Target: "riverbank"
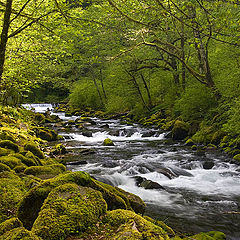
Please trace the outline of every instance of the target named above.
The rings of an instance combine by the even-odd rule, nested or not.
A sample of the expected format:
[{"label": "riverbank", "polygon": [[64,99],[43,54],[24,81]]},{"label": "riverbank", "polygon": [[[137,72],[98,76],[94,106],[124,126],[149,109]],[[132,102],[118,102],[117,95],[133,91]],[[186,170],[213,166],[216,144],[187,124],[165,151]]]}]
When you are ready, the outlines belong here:
[{"label": "riverbank", "polygon": [[[1,135],[1,155],[0,159],[1,169],[0,175],[1,179],[0,191],[1,195],[1,209],[0,239],[106,239],[181,239],[185,237],[175,235],[173,230],[160,221],[156,221],[146,217],[144,218],[139,215],[144,213],[145,205],[141,199],[135,195],[95,180],[88,173],[66,171],[65,166],[56,158],[51,157],[51,152],[47,151],[46,145],[47,141],[54,141],[60,138],[55,131],[42,126],[43,123],[59,122],[58,118],[36,114],[20,109],[6,107],[1,109],[1,125],[0,129]],[[211,232],[190,237],[190,239],[225,239],[224,234],[217,232]],[[56,147],[55,151],[60,149]]]}]

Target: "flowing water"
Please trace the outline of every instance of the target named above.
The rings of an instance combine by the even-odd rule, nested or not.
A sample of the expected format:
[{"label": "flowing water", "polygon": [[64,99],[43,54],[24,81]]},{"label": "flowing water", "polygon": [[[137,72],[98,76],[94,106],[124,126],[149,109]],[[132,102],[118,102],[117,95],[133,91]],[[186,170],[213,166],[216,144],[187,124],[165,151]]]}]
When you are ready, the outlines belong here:
[{"label": "flowing water", "polygon": [[[201,151],[193,151],[182,142],[175,142],[165,138],[165,134],[156,129],[145,128],[136,124],[131,125],[121,124],[120,120],[101,120],[95,118],[93,124],[87,126],[88,130],[92,133],[92,137],[88,137],[83,135],[82,131],[76,128],[72,128],[71,132],[59,132],[65,139],[65,144],[69,150],[71,150],[75,153],[70,155],[71,161],[75,160],[79,161],[79,165],[67,165],[68,169],[74,171],[86,171],[97,179],[106,183],[116,186],[141,197],[147,205],[146,215],[162,220],[179,232],[196,233],[195,232],[216,230],[225,232],[227,235],[227,239],[235,240],[240,239],[240,166],[223,153],[215,150]],[[141,177],[159,184],[163,187],[159,189],[147,189],[138,186],[136,182]],[[47,108],[52,109],[52,106],[34,105],[36,111],[42,112]],[[114,142],[114,146],[103,146],[103,140],[109,138]],[[83,149],[94,149],[94,154],[78,154],[79,152],[84,153]],[[64,120],[75,119],[78,117],[65,117],[64,113],[57,114]]]}]

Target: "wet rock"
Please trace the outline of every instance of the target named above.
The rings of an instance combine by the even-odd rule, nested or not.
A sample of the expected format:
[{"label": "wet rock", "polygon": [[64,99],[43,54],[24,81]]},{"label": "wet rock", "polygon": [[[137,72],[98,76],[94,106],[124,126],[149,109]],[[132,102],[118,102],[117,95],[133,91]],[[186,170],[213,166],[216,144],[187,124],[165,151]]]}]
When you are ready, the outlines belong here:
[{"label": "wet rock", "polygon": [[170,169],[173,173],[174,175],[178,177],[181,176],[185,176],[192,177],[193,175],[187,171],[183,169],[175,167],[176,168],[170,168]]},{"label": "wet rock", "polygon": [[82,132],[82,135],[88,137],[92,137],[92,132],[91,132],[87,130],[86,130]]},{"label": "wet rock", "polygon": [[181,140],[185,139],[188,135],[189,129],[189,125],[186,123],[182,121],[178,120],[176,120],[174,124],[173,128],[171,132],[173,140]]},{"label": "wet rock", "polygon": [[164,189],[161,185],[156,182],[149,180],[145,180],[147,181],[143,181],[140,185],[140,187],[142,187],[146,189]]},{"label": "wet rock", "polygon": [[109,124],[103,124],[105,125],[101,125],[100,128],[109,128]]},{"label": "wet rock", "polygon": [[204,169],[208,170],[213,168],[214,166],[214,162],[210,161],[205,161],[203,164],[203,169]]},{"label": "wet rock", "polygon": [[146,178],[139,176],[134,176],[136,177],[132,177],[135,179],[136,183],[137,186],[142,187],[146,189],[164,189],[161,185],[156,182],[149,180],[146,179]]},{"label": "wet rock", "polygon": [[82,155],[87,155],[94,154],[97,152],[93,149],[88,148],[85,148],[81,149],[77,152]]},{"label": "wet rock", "polygon": [[83,165],[87,164],[87,161],[85,160],[81,160],[77,161],[67,162],[67,165]]},{"label": "wet rock", "polygon": [[114,168],[118,166],[118,164],[116,162],[112,161],[108,161],[102,164],[102,166],[106,168]]},{"label": "wet rock", "polygon": [[170,179],[172,179],[177,176],[173,173],[173,172],[166,168],[160,168],[156,170],[158,173],[162,174]]},{"label": "wet rock", "polygon": [[155,135],[157,133],[153,131],[146,131],[148,132],[144,132],[142,135],[142,137],[151,137]]},{"label": "wet rock", "polygon": [[113,130],[109,131],[109,134],[113,136],[120,136],[120,130]]}]

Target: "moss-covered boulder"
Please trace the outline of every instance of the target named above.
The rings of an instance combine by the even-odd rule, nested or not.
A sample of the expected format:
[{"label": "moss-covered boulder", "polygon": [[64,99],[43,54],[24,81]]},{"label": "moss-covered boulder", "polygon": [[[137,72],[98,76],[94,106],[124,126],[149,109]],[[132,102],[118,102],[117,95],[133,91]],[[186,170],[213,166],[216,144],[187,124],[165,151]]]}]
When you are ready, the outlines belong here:
[{"label": "moss-covered boulder", "polygon": [[196,240],[226,240],[226,235],[224,233],[216,231],[211,231],[209,232],[196,234],[196,235],[189,237],[183,239],[185,240],[193,239]]},{"label": "moss-covered boulder", "polygon": [[25,166],[21,161],[21,160],[15,157],[11,156],[3,156],[1,157],[0,158],[0,163],[2,163],[8,166],[12,169],[13,169],[17,166]]},{"label": "moss-covered boulder", "polygon": [[236,154],[238,155],[235,155],[233,159],[239,161],[240,163],[240,154]]},{"label": "moss-covered boulder", "polygon": [[63,144],[59,143],[61,144],[57,144],[54,148],[52,152],[52,154],[56,155],[60,155],[68,153],[67,152],[67,149],[66,148]]},{"label": "moss-covered boulder", "polygon": [[37,217],[45,199],[47,198],[49,193],[54,189],[59,186],[68,183],[74,183],[81,186],[89,187],[93,189],[101,192],[104,199],[107,202],[107,206],[109,210],[121,208],[122,209],[134,209],[136,212],[143,213],[145,209],[145,205],[143,201],[138,197],[133,194],[128,193],[122,190],[118,189],[106,184],[101,183],[91,178],[90,175],[84,172],[71,172],[69,173],[62,174],[54,178],[45,181],[41,183],[37,186],[32,189],[26,194],[21,202],[20,202],[18,210],[18,215],[19,219],[23,222],[24,228],[31,229],[32,225]]},{"label": "moss-covered boulder", "polygon": [[114,146],[114,144],[112,140],[108,138],[104,140],[103,145],[106,146]]},{"label": "moss-covered boulder", "polygon": [[35,234],[41,237],[46,240],[54,240],[65,239],[68,235],[73,234],[84,231],[93,225],[96,224],[100,216],[106,212],[106,203],[102,197],[101,193],[90,188],[82,187],[75,184],[65,184],[56,188],[50,193],[45,201],[37,218],[33,225],[32,230]]},{"label": "moss-covered boulder", "polygon": [[181,140],[185,139],[188,135],[189,129],[189,125],[186,123],[182,121],[178,120],[176,120],[173,126],[173,128],[171,132],[173,140]]},{"label": "moss-covered boulder", "polygon": [[12,217],[15,217],[16,215],[18,203],[22,200],[23,197],[26,192],[26,189],[24,184],[22,180],[16,175],[12,172],[9,172],[5,171],[0,173],[0,223]]},{"label": "moss-covered boulder", "polygon": [[30,151],[31,152],[36,156],[41,159],[43,159],[45,157],[44,154],[39,148],[36,144],[32,143],[29,143],[25,144],[24,148],[26,151]]},{"label": "moss-covered boulder", "polygon": [[119,239],[132,240],[141,240],[145,239],[160,240],[168,240],[170,239],[166,231],[162,227],[158,226],[142,217],[131,211],[125,210],[114,210],[108,212],[103,218],[101,222],[92,228],[91,230],[87,231],[79,236],[79,239],[85,239],[83,240],[91,239],[91,236],[94,236],[94,239],[100,239],[115,240]]},{"label": "moss-covered boulder", "polygon": [[74,183],[80,186],[86,186],[91,182],[91,178],[88,173],[82,172],[76,172],[72,173],[69,173],[60,175],[54,178],[49,180],[45,180],[44,182],[33,188],[26,194],[22,200],[19,205],[18,212],[17,214],[19,219],[23,222],[24,227],[30,230],[35,220],[36,219],[45,199],[47,198],[49,193],[55,188],[61,185],[68,183]]},{"label": "moss-covered boulder", "polygon": [[32,175],[37,176],[37,177],[46,179],[47,178],[51,178],[66,171],[66,167],[62,164],[51,164],[53,165],[37,166],[32,166],[25,169],[24,173],[28,175]]},{"label": "moss-covered boulder", "polygon": [[34,234],[30,231],[29,231],[22,227],[18,227],[20,228],[15,228],[7,232],[1,236],[0,235],[0,240],[42,240],[42,239]]},{"label": "moss-covered boulder", "polygon": [[0,142],[0,146],[1,148],[5,148],[13,150],[15,152],[19,152],[19,146],[15,143],[9,140],[3,140],[1,141]]},{"label": "moss-covered boulder", "polygon": [[7,165],[3,163],[0,163],[0,173],[5,171],[9,171],[10,173],[11,169],[8,165]]},{"label": "moss-covered boulder", "polygon": [[22,223],[21,222],[18,218],[14,217],[14,218],[9,219],[0,224],[0,236],[9,231],[15,228],[22,227]]},{"label": "moss-covered boulder", "polygon": [[191,146],[195,145],[195,144],[192,139],[188,139],[185,143],[186,146]]},{"label": "moss-covered boulder", "polygon": [[9,155],[19,159],[19,161],[20,159],[22,163],[29,167],[30,166],[35,166],[39,165],[39,161],[38,163],[35,158],[31,157],[29,158],[19,153],[17,153]]},{"label": "moss-covered boulder", "polygon": [[14,152],[15,151],[13,151],[9,149],[7,149],[0,147],[0,156],[6,156]]}]

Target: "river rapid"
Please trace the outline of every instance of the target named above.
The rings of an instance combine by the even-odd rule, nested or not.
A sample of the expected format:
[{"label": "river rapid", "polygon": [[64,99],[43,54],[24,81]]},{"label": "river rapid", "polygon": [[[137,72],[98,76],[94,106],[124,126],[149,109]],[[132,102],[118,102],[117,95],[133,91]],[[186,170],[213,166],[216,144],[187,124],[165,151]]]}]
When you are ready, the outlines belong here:
[{"label": "river rapid", "polygon": [[[124,124],[119,120],[101,120],[93,117],[92,124],[85,126],[92,136],[88,137],[79,129],[73,127],[70,132],[59,132],[65,139],[62,143],[73,153],[66,156],[72,161],[78,161],[79,164],[67,165],[68,169],[74,171],[85,171],[100,181],[116,186],[141,197],[147,205],[146,214],[156,219],[162,220],[176,231],[184,233],[197,233],[203,231],[217,230],[226,233],[228,240],[240,240],[240,166],[225,154],[219,151],[211,149],[204,151],[193,151],[182,142],[178,142],[165,138],[166,134],[157,129],[143,127],[137,124],[129,125]],[[139,180],[152,180],[158,186],[153,189],[146,189],[139,186]],[[28,108],[32,106],[38,112],[44,112],[48,108],[53,111],[53,106],[48,104],[39,104],[35,105],[24,105]],[[58,115],[63,121],[74,120],[79,117],[66,117],[64,113],[53,113]],[[103,146],[103,140],[109,138],[114,142],[114,146]]]}]

